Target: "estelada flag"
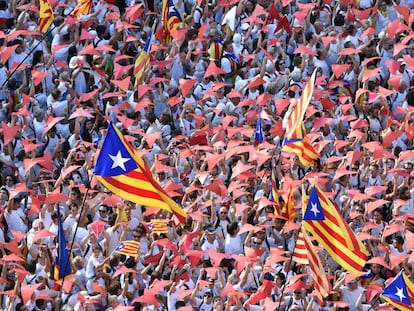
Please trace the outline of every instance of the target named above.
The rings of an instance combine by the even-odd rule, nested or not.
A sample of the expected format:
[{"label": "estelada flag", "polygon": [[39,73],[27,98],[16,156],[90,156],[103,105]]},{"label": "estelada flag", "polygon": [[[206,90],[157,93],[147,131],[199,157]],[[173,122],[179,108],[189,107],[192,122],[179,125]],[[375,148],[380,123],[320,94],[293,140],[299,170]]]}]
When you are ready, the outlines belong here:
[{"label": "estelada flag", "polygon": [[94,173],[99,181],[108,189],[117,195],[129,201],[142,205],[164,209],[174,214],[182,224],[184,223],[187,216],[185,211],[175,202],[169,197],[154,178],[149,168],[142,158],[137,153],[111,121],[97,159]]}]

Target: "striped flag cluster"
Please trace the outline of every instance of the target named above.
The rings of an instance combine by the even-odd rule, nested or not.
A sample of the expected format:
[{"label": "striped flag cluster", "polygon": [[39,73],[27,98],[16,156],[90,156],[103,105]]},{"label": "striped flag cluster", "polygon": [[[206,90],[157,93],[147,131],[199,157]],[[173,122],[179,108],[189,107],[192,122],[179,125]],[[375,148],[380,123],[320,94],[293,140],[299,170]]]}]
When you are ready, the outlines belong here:
[{"label": "striped flag cluster", "polygon": [[304,87],[300,98],[295,106],[286,126],[286,132],[282,150],[288,152],[295,153],[299,158],[302,164],[307,166],[313,163],[319,156],[318,152],[315,150],[310,141],[306,136],[306,132],[304,128],[303,121],[307,108],[313,95],[314,87],[315,87],[316,71],[314,71],[312,75]]},{"label": "striped flag cluster", "polygon": [[143,82],[144,74],[144,73],[150,62],[150,58],[149,55],[153,32],[151,30],[151,32],[146,40],[146,42],[144,48],[136,59],[134,67],[135,84],[135,87]]},{"label": "striped flag cluster", "polygon": [[130,144],[123,136],[111,121],[97,159],[94,173],[101,184],[115,194],[127,200],[141,205],[163,209],[168,211],[175,215],[180,222],[184,223],[187,216],[185,211],[174,201],[165,192],[154,178],[149,168],[142,158],[138,155]]},{"label": "striped flag cluster", "polygon": [[381,298],[393,306],[397,308],[402,311],[410,311],[414,310],[414,284],[410,280],[406,274],[401,270],[397,276],[384,288]]},{"label": "striped flag cluster", "polygon": [[340,265],[354,275],[358,275],[365,265],[367,260],[368,251],[352,230],[348,224],[334,206],[323,191],[319,187],[315,185],[312,189],[309,200],[303,215],[303,225],[306,230],[311,233],[315,239],[319,242],[333,259]]},{"label": "striped flag cluster", "polygon": [[162,13],[162,18],[164,31],[167,36],[167,42],[169,42],[171,37],[171,31],[174,30],[181,28],[183,25],[182,17],[176,8],[172,0],[164,0],[163,2]]},{"label": "striped flag cluster", "polygon": [[54,16],[52,7],[48,0],[40,0],[39,19],[39,23],[38,27],[41,32],[45,33],[53,22],[54,20]]},{"label": "striped flag cluster", "polygon": [[120,243],[114,251],[116,253],[128,256],[132,256],[134,257],[139,253],[140,243],[136,241],[126,240],[128,241],[124,241],[120,242]]}]

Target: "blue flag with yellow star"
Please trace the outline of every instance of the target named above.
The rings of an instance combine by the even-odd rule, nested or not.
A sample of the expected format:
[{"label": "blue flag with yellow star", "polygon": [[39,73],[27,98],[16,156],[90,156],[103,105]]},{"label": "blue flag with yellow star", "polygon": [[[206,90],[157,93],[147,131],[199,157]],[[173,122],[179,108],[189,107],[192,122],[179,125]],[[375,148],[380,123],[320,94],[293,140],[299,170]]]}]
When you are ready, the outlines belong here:
[{"label": "blue flag with yellow star", "polygon": [[386,301],[400,310],[405,311],[414,310],[414,284],[410,280],[407,275],[406,276],[402,269],[399,274],[385,287],[381,297]]},{"label": "blue flag with yellow star", "polygon": [[186,212],[175,202],[171,199],[154,178],[148,166],[140,156],[136,152],[129,142],[123,136],[119,130],[111,122],[109,126],[95,165],[94,173],[99,181],[108,189],[115,194],[129,201],[146,206],[164,209],[174,214],[182,224],[186,218]]}]

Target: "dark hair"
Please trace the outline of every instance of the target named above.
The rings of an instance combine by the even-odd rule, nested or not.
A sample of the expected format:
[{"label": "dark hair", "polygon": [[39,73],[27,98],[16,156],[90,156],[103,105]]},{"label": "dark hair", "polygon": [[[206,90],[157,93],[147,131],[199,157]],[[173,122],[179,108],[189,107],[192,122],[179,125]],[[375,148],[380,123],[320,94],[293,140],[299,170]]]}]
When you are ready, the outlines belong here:
[{"label": "dark hair", "polygon": [[238,227],[238,223],[236,222],[232,222],[228,224],[227,227],[227,232],[231,235],[233,235],[236,231]]}]

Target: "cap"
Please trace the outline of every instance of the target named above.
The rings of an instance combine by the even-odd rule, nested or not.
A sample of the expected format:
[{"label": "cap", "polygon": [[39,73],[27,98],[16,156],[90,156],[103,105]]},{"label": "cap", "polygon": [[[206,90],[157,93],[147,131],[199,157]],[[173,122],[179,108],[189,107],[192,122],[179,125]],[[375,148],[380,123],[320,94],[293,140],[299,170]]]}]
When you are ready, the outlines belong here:
[{"label": "cap", "polygon": [[249,24],[247,23],[243,23],[241,26],[241,30],[243,30],[244,31],[249,29]]}]

